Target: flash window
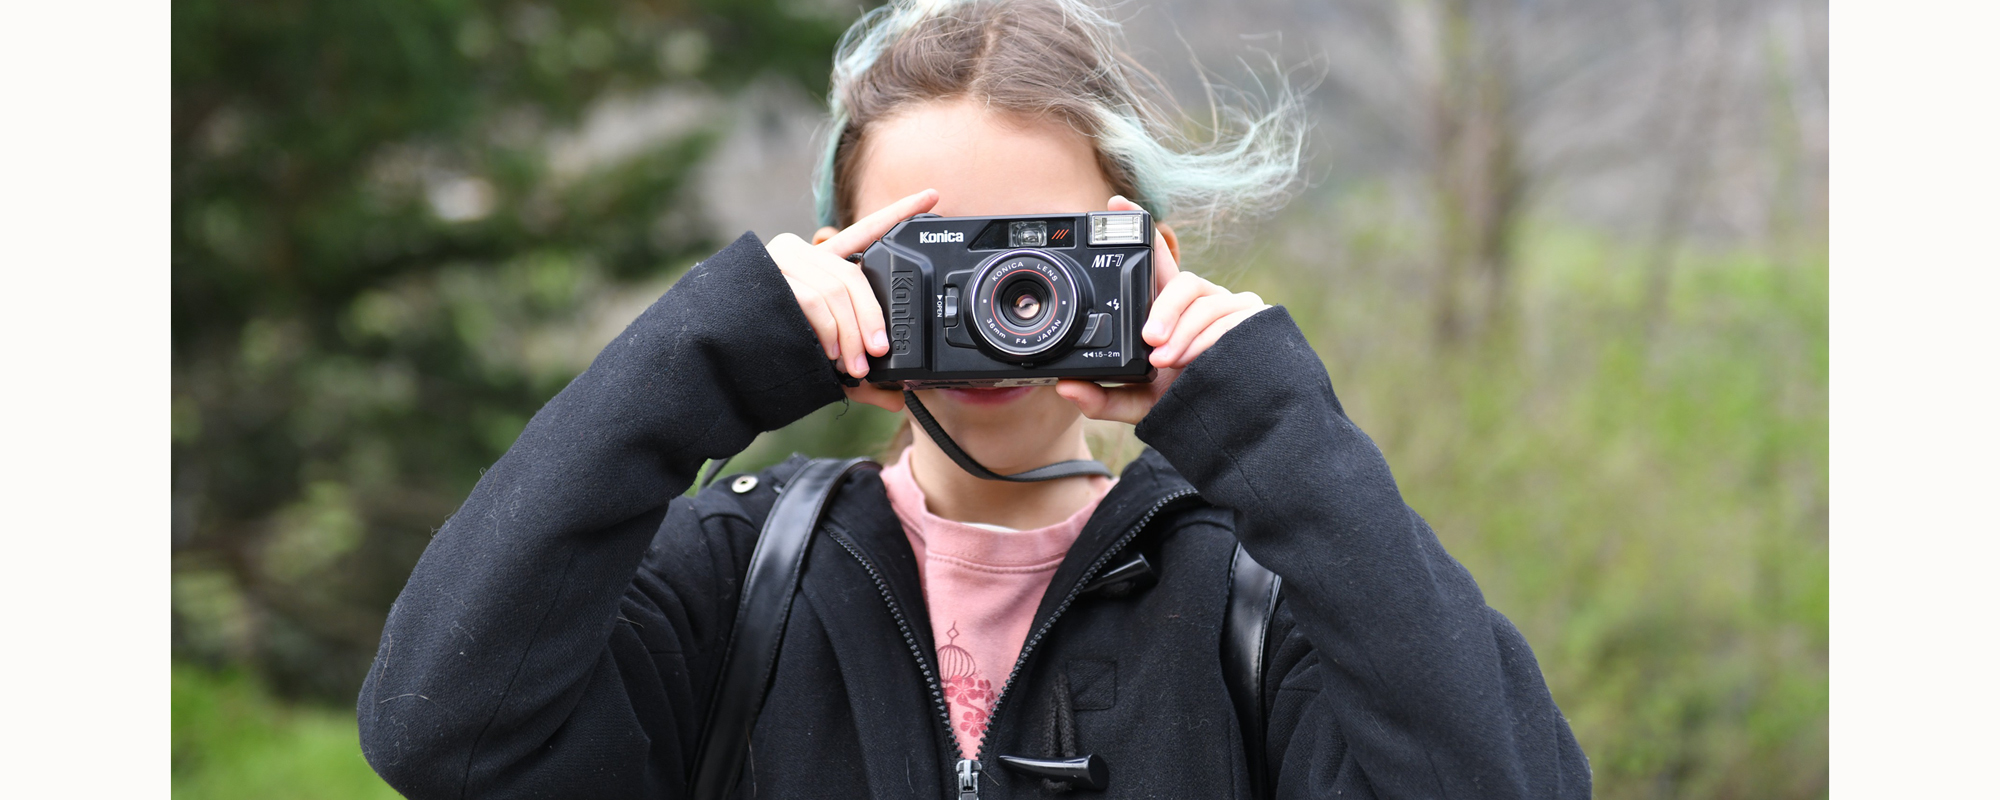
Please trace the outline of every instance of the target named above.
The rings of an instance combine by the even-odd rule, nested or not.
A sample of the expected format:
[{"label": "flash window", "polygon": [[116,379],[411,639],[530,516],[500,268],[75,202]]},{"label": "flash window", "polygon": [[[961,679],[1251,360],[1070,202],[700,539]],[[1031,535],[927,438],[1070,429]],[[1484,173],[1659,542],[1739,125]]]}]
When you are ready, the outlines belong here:
[{"label": "flash window", "polygon": [[1107,212],[1091,214],[1089,218],[1090,230],[1089,245],[1097,246],[1139,245],[1145,242],[1145,233],[1142,221],[1145,214],[1138,212]]},{"label": "flash window", "polygon": [[1046,245],[1048,241],[1047,223],[1043,221],[1019,221],[1009,224],[1009,247],[1041,247]]}]

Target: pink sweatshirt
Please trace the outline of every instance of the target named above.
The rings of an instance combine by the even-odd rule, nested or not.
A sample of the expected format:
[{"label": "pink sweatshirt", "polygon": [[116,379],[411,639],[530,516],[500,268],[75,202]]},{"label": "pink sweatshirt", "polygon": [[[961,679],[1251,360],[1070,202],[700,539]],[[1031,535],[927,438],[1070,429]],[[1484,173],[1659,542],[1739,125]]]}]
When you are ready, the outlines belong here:
[{"label": "pink sweatshirt", "polygon": [[931,513],[909,467],[910,451],[906,449],[901,458],[881,473],[890,500],[913,549],[931,619],[943,689],[952,713],[952,731],[965,758],[977,755],[991,708],[1021,651],[1038,606],[1058,566],[1115,479],[1092,478],[1096,493],[1089,503],[1059,524],[1026,531],[946,520]]}]

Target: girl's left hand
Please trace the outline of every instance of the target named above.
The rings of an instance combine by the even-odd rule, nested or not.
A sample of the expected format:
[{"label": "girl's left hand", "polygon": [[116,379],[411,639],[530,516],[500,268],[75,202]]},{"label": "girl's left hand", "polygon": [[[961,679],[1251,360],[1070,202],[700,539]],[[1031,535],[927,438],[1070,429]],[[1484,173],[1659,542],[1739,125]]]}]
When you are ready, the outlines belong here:
[{"label": "girl's left hand", "polygon": [[[1141,338],[1154,348],[1149,360],[1159,371],[1152,383],[1106,388],[1088,381],[1066,380],[1059,381],[1056,392],[1076,405],[1087,418],[1139,423],[1185,367],[1240,322],[1269,307],[1254,292],[1231,293],[1226,289],[1177,267],[1171,235],[1163,229],[1156,232],[1154,248],[1154,274],[1157,293]],[[1138,211],[1144,209],[1122,197],[1114,197],[1107,208],[1112,211]]]}]

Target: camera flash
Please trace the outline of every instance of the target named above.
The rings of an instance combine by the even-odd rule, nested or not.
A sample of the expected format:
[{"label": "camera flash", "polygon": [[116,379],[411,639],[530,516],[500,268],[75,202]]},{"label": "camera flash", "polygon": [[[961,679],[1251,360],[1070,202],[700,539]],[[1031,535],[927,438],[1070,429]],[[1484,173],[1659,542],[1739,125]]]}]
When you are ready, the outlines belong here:
[{"label": "camera flash", "polygon": [[1108,212],[1091,214],[1089,244],[1093,246],[1124,245],[1134,245],[1143,244],[1145,240],[1145,232],[1142,224],[1143,214],[1138,212]]}]

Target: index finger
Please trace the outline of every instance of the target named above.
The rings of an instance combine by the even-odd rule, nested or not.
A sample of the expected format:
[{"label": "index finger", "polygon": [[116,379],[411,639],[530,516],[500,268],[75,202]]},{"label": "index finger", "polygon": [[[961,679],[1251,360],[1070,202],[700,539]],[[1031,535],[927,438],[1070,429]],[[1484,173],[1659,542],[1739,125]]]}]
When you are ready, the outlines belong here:
[{"label": "index finger", "polygon": [[[1156,230],[1154,248],[1154,259],[1155,294],[1163,290],[1180,272],[1171,252],[1160,239]],[[1122,196],[1114,196],[1108,204],[1107,211],[1146,211],[1143,207]]]},{"label": "index finger", "polygon": [[913,215],[926,212],[936,205],[939,197],[935,189],[927,189],[896,201],[868,215],[820,244],[820,248],[839,257],[844,258],[861,251],[885,234],[896,224]]}]

